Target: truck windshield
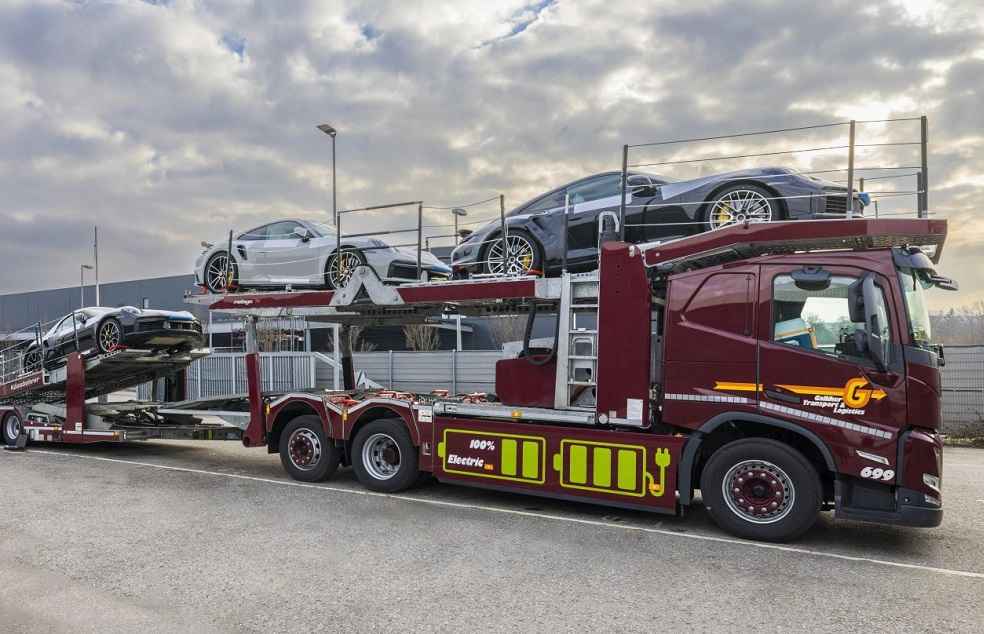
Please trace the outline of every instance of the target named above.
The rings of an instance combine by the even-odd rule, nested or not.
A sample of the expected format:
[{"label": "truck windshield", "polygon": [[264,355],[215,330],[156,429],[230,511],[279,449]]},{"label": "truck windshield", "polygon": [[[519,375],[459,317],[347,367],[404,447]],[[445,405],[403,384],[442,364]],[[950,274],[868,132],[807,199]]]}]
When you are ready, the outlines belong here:
[{"label": "truck windshield", "polygon": [[911,336],[914,344],[921,347],[930,347],[932,340],[931,327],[928,309],[925,298],[925,291],[934,285],[922,277],[917,270],[909,268],[899,268],[899,274],[901,285],[903,289]]}]

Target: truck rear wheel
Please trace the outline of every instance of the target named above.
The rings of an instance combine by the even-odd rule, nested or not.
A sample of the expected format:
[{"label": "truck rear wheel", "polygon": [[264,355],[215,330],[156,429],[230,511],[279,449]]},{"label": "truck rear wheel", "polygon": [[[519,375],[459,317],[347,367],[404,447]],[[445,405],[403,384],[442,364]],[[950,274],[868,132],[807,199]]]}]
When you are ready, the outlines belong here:
[{"label": "truck rear wheel", "polygon": [[10,445],[14,445],[21,432],[22,428],[21,420],[19,416],[16,412],[10,412],[2,418],[2,423],[0,423],[0,436],[3,444]]},{"label": "truck rear wheel", "polygon": [[325,437],[322,421],[320,417],[313,415],[303,415],[292,419],[284,428],[279,441],[279,451],[283,467],[293,479],[306,482],[316,482],[326,480],[336,471],[341,457],[339,449],[334,446],[333,442]]},{"label": "truck rear wheel", "polygon": [[409,434],[401,419],[380,419],[367,424],[356,435],[352,448],[352,465],[358,480],[370,490],[385,492],[397,492],[407,489],[415,483],[419,474],[417,449],[413,445]]},{"label": "truck rear wheel", "polygon": [[740,537],[769,541],[787,541],[800,536],[815,523],[822,503],[822,489],[818,474],[810,462],[799,452],[784,444],[770,439],[751,438],[732,442],[718,449],[706,463],[701,478],[701,493],[704,505],[716,523],[724,530]]}]

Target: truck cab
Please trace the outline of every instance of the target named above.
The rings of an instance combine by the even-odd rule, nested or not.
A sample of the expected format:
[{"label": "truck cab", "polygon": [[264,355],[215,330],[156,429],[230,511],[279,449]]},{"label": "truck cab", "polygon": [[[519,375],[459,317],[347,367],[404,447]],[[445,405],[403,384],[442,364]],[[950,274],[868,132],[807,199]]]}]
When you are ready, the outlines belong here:
[{"label": "truck cab", "polygon": [[[770,534],[770,526],[793,523],[797,496],[807,495],[844,518],[918,526],[936,526],[941,522],[940,348],[932,343],[925,294],[935,288],[954,289],[957,285],[936,273],[933,262],[918,246],[903,245],[877,249],[769,254],[657,277],[654,287],[661,331],[654,338],[654,356],[660,359],[661,371],[652,387],[661,395],[658,422],[666,431],[690,434],[680,476],[682,489],[700,487],[703,501],[715,519],[741,534]],[[681,502],[690,501],[693,490],[681,490]],[[746,448],[744,452],[721,452],[735,446]]]}]

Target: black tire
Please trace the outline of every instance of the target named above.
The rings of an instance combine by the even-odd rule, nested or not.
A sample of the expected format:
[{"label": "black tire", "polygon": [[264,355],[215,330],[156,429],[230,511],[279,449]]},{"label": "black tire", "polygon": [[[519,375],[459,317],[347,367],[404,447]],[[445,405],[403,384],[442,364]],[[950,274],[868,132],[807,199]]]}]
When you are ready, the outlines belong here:
[{"label": "black tire", "polygon": [[[226,293],[225,283],[220,284],[216,280],[210,279],[209,270],[215,261],[228,255],[226,251],[219,251],[210,256],[204,267],[202,272],[203,278],[203,282],[210,293],[221,294]],[[238,266],[234,257],[230,262],[232,278],[232,288],[238,287]]]},{"label": "black tire", "polygon": [[715,451],[705,465],[701,477],[701,493],[703,502],[714,521],[724,530],[739,537],[767,541],[788,541],[800,536],[815,523],[822,503],[822,487],[817,471],[801,453],[782,443],[769,439],[750,438],[732,442]]},{"label": "black tire", "polygon": [[[775,193],[758,185],[747,183],[736,183],[717,192],[709,199],[701,220],[706,223],[709,230],[742,222],[747,219],[753,222],[769,222],[783,219],[783,208],[782,201],[778,199]],[[744,200],[743,196],[737,195],[738,192],[752,192],[759,205],[765,205],[769,208],[767,216],[760,206],[752,206],[748,203],[743,203],[750,206],[751,210],[741,209],[734,209],[737,218],[730,222],[725,222],[719,217],[718,202],[728,205],[724,203],[729,195],[736,195],[737,200]],[[746,211],[750,211],[748,215],[744,215]],[[729,207],[733,209],[733,204]]]},{"label": "black tire", "polygon": [[365,486],[374,491],[393,493],[404,490],[414,485],[418,479],[419,473],[417,448],[413,444],[402,419],[378,419],[365,425],[357,434],[352,446],[352,465],[358,480]]},{"label": "black tire", "polygon": [[283,467],[292,479],[305,482],[316,482],[323,481],[331,477],[337,469],[341,458],[341,450],[335,446],[333,441],[325,436],[321,418],[314,415],[302,415],[291,420],[283,429],[278,443],[280,456]]},{"label": "black tire", "polygon": [[15,412],[8,412],[2,419],[0,423],[0,440],[3,444],[10,445],[14,445],[22,429],[22,422],[19,415]]},{"label": "black tire", "polygon": [[[540,275],[544,274],[543,265],[543,249],[539,241],[526,231],[521,229],[509,229],[506,239],[511,241],[514,237],[527,241],[532,249],[532,257],[528,264],[524,262],[520,263],[525,272],[512,274],[529,274]],[[482,251],[480,259],[482,263],[482,272],[488,274],[494,274],[490,261],[490,255],[496,250],[501,250],[501,233],[498,237],[489,239]]]},{"label": "black tire", "polygon": [[34,348],[25,352],[22,358],[22,369],[24,373],[36,372],[42,368],[43,355],[40,349]]},{"label": "black tire", "polygon": [[[95,332],[96,344],[100,353],[104,354],[123,344],[123,329],[121,324],[116,318],[107,318],[100,323]],[[115,337],[111,334],[115,328]]]},{"label": "black tire", "polygon": [[354,257],[358,262],[358,264],[351,263],[350,266],[358,266],[367,265],[367,260],[364,254],[358,249],[351,247],[343,247],[337,252],[333,253],[328,259],[325,266],[324,277],[324,284],[326,288],[334,290],[340,286],[344,286],[345,282],[348,280],[351,273],[342,280],[340,285],[336,285],[333,281],[333,277],[331,270],[333,264],[337,258],[339,253],[345,258]]}]

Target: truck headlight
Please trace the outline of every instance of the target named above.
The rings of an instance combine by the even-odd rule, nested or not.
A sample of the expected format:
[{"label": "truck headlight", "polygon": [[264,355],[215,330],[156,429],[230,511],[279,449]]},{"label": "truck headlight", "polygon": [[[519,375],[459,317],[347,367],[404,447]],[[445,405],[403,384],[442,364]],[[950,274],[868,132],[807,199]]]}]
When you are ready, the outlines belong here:
[{"label": "truck headlight", "polygon": [[924,473],[922,477],[924,484],[938,493],[940,492],[940,480],[939,476],[931,474]]}]

